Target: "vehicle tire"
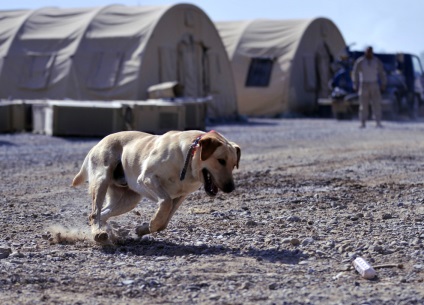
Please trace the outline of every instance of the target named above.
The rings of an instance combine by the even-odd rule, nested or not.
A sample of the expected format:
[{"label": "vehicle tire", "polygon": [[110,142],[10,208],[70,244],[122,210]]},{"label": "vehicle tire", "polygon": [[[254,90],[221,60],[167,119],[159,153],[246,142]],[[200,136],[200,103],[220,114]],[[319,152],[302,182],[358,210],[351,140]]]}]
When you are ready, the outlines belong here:
[{"label": "vehicle tire", "polygon": [[344,113],[342,112],[335,112],[334,114],[334,118],[338,120],[343,120],[344,118]]},{"label": "vehicle tire", "polygon": [[383,118],[386,120],[396,120],[399,118],[400,112],[400,102],[398,96],[395,94],[391,94],[389,98],[391,102],[390,103],[388,107],[385,107],[387,108],[383,110]]},{"label": "vehicle tire", "polygon": [[408,104],[408,114],[409,118],[414,120],[418,118],[419,112],[420,100],[419,98],[415,93],[413,97]]},{"label": "vehicle tire", "polygon": [[347,112],[335,112],[334,114],[334,118],[338,120],[348,120],[352,119],[352,113],[349,111],[345,111]]}]

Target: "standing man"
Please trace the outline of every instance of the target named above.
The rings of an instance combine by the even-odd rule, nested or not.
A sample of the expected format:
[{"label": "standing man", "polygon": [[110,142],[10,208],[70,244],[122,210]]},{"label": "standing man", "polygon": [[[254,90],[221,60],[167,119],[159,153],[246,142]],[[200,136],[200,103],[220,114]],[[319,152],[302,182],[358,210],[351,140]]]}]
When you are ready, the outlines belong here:
[{"label": "standing man", "polygon": [[384,92],[386,85],[386,77],[383,66],[380,60],[373,55],[373,47],[367,47],[364,55],[355,61],[352,73],[353,75],[353,87],[355,91],[359,91],[359,101],[360,105],[359,110],[359,117],[361,121],[361,128],[365,128],[368,115],[369,104],[371,103],[372,110],[375,117],[377,127],[382,127],[381,122],[381,118],[382,114],[381,105],[382,100],[380,90]]}]

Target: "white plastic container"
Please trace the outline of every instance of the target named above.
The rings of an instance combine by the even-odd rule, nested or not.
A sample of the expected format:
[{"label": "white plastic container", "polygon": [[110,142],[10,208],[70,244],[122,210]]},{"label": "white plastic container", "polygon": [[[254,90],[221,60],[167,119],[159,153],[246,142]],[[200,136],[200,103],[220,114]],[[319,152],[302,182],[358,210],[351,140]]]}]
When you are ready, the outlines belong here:
[{"label": "white plastic container", "polygon": [[372,279],[376,276],[376,272],[372,266],[361,257],[357,257],[353,262],[353,265],[355,268],[363,278],[368,279]]}]

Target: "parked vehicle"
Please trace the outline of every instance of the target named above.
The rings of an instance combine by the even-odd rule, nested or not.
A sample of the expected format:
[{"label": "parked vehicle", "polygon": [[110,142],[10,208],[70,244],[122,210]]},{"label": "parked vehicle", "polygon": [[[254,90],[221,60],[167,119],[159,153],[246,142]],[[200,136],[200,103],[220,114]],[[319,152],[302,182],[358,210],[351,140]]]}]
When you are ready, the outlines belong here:
[{"label": "parked vehicle", "polygon": [[[390,54],[375,53],[374,55],[382,61],[387,77],[387,84],[386,89],[382,94],[382,110],[384,119],[396,119],[405,114],[411,118],[416,118],[419,114],[419,108],[424,105],[424,73],[421,62],[418,56],[406,53]],[[359,101],[357,93],[353,90],[351,73],[355,60],[364,54],[364,52],[348,50],[347,56],[341,58],[335,63],[337,70],[330,84],[331,90],[331,94],[329,98],[325,99],[319,99],[318,104],[322,107],[331,107],[333,116],[338,119],[346,119],[350,118],[358,113]]]}]

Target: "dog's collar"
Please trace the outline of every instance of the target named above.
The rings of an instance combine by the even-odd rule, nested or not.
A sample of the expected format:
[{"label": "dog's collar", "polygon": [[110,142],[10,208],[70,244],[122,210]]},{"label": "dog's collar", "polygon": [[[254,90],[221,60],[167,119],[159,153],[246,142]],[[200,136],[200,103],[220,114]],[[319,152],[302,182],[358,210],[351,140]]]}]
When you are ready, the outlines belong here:
[{"label": "dog's collar", "polygon": [[[204,133],[196,138],[192,143],[187,153],[183,168],[180,175],[180,181],[183,181],[185,177],[187,170],[194,155],[196,151],[196,150],[200,145],[199,143],[201,139],[206,133]],[[212,130],[207,133],[211,132],[214,132],[214,130]]]}]

